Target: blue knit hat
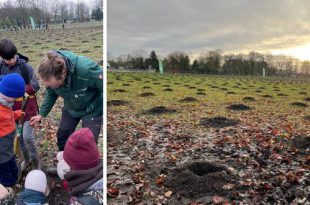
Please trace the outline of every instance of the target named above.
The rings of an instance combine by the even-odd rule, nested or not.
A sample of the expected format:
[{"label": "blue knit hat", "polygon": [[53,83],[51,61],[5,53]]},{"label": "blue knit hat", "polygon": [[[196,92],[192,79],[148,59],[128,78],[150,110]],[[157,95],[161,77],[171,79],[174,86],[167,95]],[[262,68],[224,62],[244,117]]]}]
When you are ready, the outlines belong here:
[{"label": "blue knit hat", "polygon": [[8,97],[17,98],[21,97],[24,95],[25,91],[25,82],[22,76],[16,73],[12,73],[0,77],[0,93]]}]

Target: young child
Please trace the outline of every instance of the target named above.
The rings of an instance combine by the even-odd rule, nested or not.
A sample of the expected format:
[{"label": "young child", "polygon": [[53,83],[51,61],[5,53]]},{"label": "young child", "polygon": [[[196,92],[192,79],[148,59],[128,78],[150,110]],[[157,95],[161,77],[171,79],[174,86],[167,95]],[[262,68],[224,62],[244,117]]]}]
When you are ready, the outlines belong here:
[{"label": "young child", "polygon": [[[17,49],[13,42],[9,39],[2,39],[0,42],[0,56],[4,59],[1,61],[0,59],[0,75],[6,75],[10,73],[17,73],[21,75],[24,79],[26,84],[26,92],[28,96],[26,100],[25,112],[24,121],[22,125],[23,129],[22,137],[20,137],[20,146],[23,156],[24,160],[21,165],[21,170],[22,172],[32,163],[34,169],[39,169],[42,167],[40,165],[35,142],[35,138],[33,132],[34,127],[31,127],[29,122],[30,118],[37,115],[38,111],[38,106],[36,97],[35,93],[40,89],[39,84],[35,74],[32,67],[27,63],[28,58],[18,53],[17,54]],[[14,103],[13,110],[20,110],[22,107],[22,99],[17,99]]]},{"label": "young child", "polygon": [[9,187],[9,188],[4,187],[1,183],[0,186],[0,205],[15,205],[15,197],[13,189]]},{"label": "young child", "polygon": [[12,108],[15,99],[23,96],[25,92],[25,83],[23,79],[19,74],[14,73],[3,76],[1,76],[0,81],[0,184],[6,187],[10,187],[15,184],[18,176],[18,170],[14,155],[14,151],[13,148],[16,126],[15,120],[17,120],[21,117],[22,113],[21,111],[13,111]]},{"label": "young child", "polygon": [[46,200],[47,202],[47,196],[49,192],[48,189],[47,183],[47,179],[45,173],[40,170],[31,170],[27,175],[25,181],[25,189],[20,194],[18,197],[17,201],[17,205],[40,205],[44,204],[47,205]]},{"label": "young child", "polygon": [[83,128],[74,132],[69,138],[65,146],[63,153],[63,159],[61,156],[61,152],[57,157],[59,161],[57,169],[60,178],[64,177],[64,179],[67,183],[70,195],[69,205],[92,204],[103,205],[103,164],[100,158],[100,153],[97,147],[92,131],[88,128]]}]

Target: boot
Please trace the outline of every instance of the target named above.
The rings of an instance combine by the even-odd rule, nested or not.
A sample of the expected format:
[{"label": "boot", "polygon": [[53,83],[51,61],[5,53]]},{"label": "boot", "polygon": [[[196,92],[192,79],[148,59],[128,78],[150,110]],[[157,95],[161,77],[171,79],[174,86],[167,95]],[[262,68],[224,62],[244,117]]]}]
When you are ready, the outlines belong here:
[{"label": "boot", "polygon": [[53,175],[57,175],[57,167],[49,167],[51,168],[47,168],[46,172],[48,173],[46,174]]},{"label": "boot", "polygon": [[24,152],[22,153],[23,155],[24,160],[21,162],[20,171],[23,172],[29,167],[30,163],[29,153],[28,152]]},{"label": "boot", "polygon": [[41,166],[39,158],[37,156],[33,158],[32,157],[31,161],[33,169],[36,169],[41,170]]}]

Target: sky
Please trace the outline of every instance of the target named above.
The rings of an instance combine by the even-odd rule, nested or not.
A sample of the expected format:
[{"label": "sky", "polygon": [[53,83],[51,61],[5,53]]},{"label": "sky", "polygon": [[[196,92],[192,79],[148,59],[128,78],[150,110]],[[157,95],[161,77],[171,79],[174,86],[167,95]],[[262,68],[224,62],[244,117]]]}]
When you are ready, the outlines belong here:
[{"label": "sky", "polygon": [[136,50],[144,49],[148,54],[153,48],[158,55],[165,56],[174,51],[184,51],[192,57],[197,57],[200,53],[216,49],[220,49],[225,53],[246,53],[250,51],[255,51],[265,53],[291,55],[302,60],[310,59],[310,0],[209,0],[108,0],[107,5],[107,49],[110,56],[115,57],[124,54],[129,54]]}]

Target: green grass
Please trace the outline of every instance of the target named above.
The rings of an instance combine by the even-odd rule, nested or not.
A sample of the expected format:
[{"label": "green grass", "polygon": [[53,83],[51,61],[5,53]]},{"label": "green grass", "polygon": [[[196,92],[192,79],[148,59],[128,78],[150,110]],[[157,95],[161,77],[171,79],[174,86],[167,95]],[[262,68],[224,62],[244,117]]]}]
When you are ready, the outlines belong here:
[{"label": "green grass", "polygon": [[51,50],[58,49],[69,50],[78,54],[87,56],[97,62],[102,60],[103,54],[102,55],[103,33],[102,22],[97,22],[95,23],[91,23],[73,24],[67,27],[63,30],[60,26],[55,26],[47,30],[40,31],[38,30],[21,30],[16,32],[10,31],[1,32],[1,38],[9,38],[17,45],[18,52],[26,56],[30,59],[29,63],[35,68],[39,68],[38,67],[43,59],[46,52]]},{"label": "green grass", "polygon": [[[108,72],[108,101],[113,100],[120,100],[129,101],[131,105],[125,106],[109,106],[109,111],[126,111],[134,115],[142,115],[143,112],[157,106],[165,106],[170,108],[177,109],[177,113],[160,116],[160,118],[174,118],[180,120],[190,120],[192,115],[206,116],[235,116],[242,119],[244,114],[261,117],[273,117],[285,115],[289,119],[295,121],[302,121],[303,116],[309,114],[309,108],[302,108],[291,106],[290,103],[295,102],[302,102],[310,106],[309,102],[304,101],[305,98],[310,96],[310,80],[283,79],[248,77],[222,76],[188,75],[179,75],[167,74],[163,76],[158,74],[142,73],[122,73]],[[254,108],[255,109],[245,112],[233,112],[226,109],[227,105],[241,103]],[[197,98],[198,102],[182,103],[179,100],[186,97],[192,97]],[[152,92],[156,96],[144,97],[138,97],[142,92]],[[242,101],[245,96],[254,97],[257,101],[251,102]],[[206,96],[197,95],[198,89],[204,89]],[[173,92],[164,92],[165,85],[169,85]],[[129,91],[125,93],[114,92],[115,89],[123,89]],[[288,95],[288,97],[278,96],[280,93]],[[274,98],[266,98],[262,95],[270,95]],[[149,118],[157,119],[159,117],[150,115]],[[143,89],[144,86],[149,86],[151,89]],[[235,92],[235,94],[225,94],[228,92]],[[308,94],[298,94],[305,91]],[[123,84],[130,84],[130,86],[123,86]],[[262,92],[255,92],[260,89]],[[215,86],[219,88],[211,88]],[[189,87],[197,87],[192,89]],[[153,84],[155,82],[160,84]]]}]

